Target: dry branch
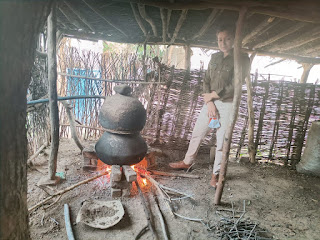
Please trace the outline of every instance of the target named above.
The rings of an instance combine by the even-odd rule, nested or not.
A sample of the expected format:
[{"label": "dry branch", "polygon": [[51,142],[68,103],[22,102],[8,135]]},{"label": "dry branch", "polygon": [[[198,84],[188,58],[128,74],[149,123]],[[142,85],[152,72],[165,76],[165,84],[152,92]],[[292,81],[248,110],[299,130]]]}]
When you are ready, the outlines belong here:
[{"label": "dry branch", "polygon": [[170,239],[168,237],[166,225],[162,214],[158,204],[157,198],[156,200],[155,197],[151,191],[151,199],[153,204],[154,204],[156,211],[157,214],[159,218],[162,232],[163,234],[164,239],[166,240]]},{"label": "dry branch", "polygon": [[135,183],[137,187],[139,195],[141,199],[143,208],[147,219],[148,225],[148,227],[151,231],[154,237],[154,239],[158,239],[153,226],[153,222],[152,220],[151,213],[150,209],[149,209],[147,204],[140,187],[137,181],[135,181]]},{"label": "dry branch", "polygon": [[27,161],[28,166],[29,165],[32,164],[32,160],[34,160],[44,149],[48,146],[48,142],[47,142],[41,146]]},{"label": "dry branch", "polygon": [[179,177],[190,178],[198,179],[201,177],[198,175],[189,174],[177,173],[171,173],[159,171],[153,170],[148,170],[151,174],[165,176],[175,177]]},{"label": "dry branch", "polygon": [[30,212],[35,209],[41,206],[50,200],[57,196],[63,195],[65,193],[81,185],[85,184],[98,178],[107,174],[108,174],[108,172],[104,172],[106,173],[103,173],[88,179],[82,181],[58,192],[43,200],[37,204],[29,208],[28,211]]}]

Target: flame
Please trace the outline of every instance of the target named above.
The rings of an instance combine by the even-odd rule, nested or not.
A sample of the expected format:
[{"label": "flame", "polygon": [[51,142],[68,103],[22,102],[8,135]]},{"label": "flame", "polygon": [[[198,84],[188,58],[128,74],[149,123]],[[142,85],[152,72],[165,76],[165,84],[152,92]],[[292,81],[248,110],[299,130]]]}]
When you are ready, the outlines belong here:
[{"label": "flame", "polygon": [[101,177],[96,179],[94,182],[101,188],[105,188],[110,180],[111,166],[104,163],[100,160],[98,160],[97,163],[97,170],[100,174],[104,173],[108,173],[107,174]]},{"label": "flame", "polygon": [[145,186],[147,185],[147,179],[146,178],[142,178],[142,181]]}]

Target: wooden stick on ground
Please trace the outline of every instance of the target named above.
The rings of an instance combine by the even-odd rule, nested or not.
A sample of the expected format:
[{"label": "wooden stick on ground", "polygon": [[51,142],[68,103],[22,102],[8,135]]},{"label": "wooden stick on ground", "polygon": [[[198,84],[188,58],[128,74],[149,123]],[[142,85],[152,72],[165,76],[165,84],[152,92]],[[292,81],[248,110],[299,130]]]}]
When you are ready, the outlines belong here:
[{"label": "wooden stick on ground", "polygon": [[69,208],[68,204],[64,204],[64,211],[65,219],[66,233],[67,231],[68,240],[73,240],[75,239],[73,234],[72,227],[70,220],[70,215]]},{"label": "wooden stick on ground", "polygon": [[[147,219],[148,225],[148,227],[152,233],[154,237],[154,239],[158,239],[154,229],[152,220],[151,215],[150,209],[148,208],[147,204],[140,187],[137,181],[135,181],[135,183],[137,187],[139,194],[139,195],[141,199],[145,214]],[[140,233],[137,235],[140,235],[141,231]]]},{"label": "wooden stick on ground", "polygon": [[158,204],[158,202],[156,198],[152,192],[151,193],[151,198],[152,202],[154,205],[158,216],[160,221],[162,231],[164,239],[166,240],[170,239],[168,237],[166,225],[162,214]]},{"label": "wooden stick on ground", "polygon": [[48,142],[47,142],[41,146],[27,161],[28,166],[30,164],[32,165],[33,163],[32,162],[44,149],[48,146]]},{"label": "wooden stick on ground", "polygon": [[145,177],[156,187],[157,191],[157,192],[163,199],[166,203],[168,208],[169,209],[172,216],[176,216],[173,214],[173,210],[171,204],[165,199],[167,199],[163,192],[159,186],[159,183],[157,182],[152,178],[146,175],[143,176]]},{"label": "wooden stick on ground", "polygon": [[201,177],[198,175],[187,174],[179,173],[170,173],[159,171],[152,170],[148,170],[151,174],[163,176],[167,176],[178,177],[191,178],[198,179]]},{"label": "wooden stick on ground", "polygon": [[27,210],[30,212],[35,209],[39,207],[50,200],[55,197],[63,194],[83,184],[85,184],[98,178],[107,174],[109,173],[107,172],[100,174],[91,178],[84,180],[78,183],[60,191],[43,200],[37,204]]}]

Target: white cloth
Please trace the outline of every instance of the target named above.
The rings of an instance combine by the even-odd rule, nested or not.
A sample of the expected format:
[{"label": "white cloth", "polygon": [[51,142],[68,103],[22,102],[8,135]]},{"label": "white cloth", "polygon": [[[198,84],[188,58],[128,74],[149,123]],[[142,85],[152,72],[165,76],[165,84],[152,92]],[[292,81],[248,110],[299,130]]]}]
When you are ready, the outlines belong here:
[{"label": "white cloth", "polygon": [[[205,104],[202,109],[196,122],[189,145],[188,150],[183,161],[186,164],[192,164],[196,159],[197,154],[201,143],[207,134],[210,128],[208,126],[209,122],[208,111],[207,105]],[[219,119],[221,127],[217,129],[216,136],[216,148],[214,165],[213,170],[213,174],[219,174],[220,168],[222,157],[222,150],[224,135],[228,126],[230,120],[230,116],[232,111],[232,102],[224,102],[217,100],[214,102],[219,113]]]}]

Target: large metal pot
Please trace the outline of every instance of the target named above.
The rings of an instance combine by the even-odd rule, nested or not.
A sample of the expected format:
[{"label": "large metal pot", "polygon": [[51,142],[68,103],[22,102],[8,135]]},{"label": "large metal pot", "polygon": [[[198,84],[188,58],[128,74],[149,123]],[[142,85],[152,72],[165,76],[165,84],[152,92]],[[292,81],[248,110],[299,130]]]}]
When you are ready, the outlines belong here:
[{"label": "large metal pot", "polygon": [[143,128],[145,124],[146,120],[146,111],[143,106],[139,100],[135,98],[130,96],[131,90],[130,86],[124,85],[119,85],[114,88],[116,94],[112,96],[106,97],[103,105],[100,111],[99,120],[100,124],[105,128],[112,131],[117,132],[135,133],[140,132]]},{"label": "large metal pot", "polygon": [[95,147],[97,155],[101,161],[109,165],[132,165],[140,162],[143,158],[147,152],[147,145],[143,138],[141,137],[140,133],[134,134],[116,134],[105,132],[96,144]]}]

